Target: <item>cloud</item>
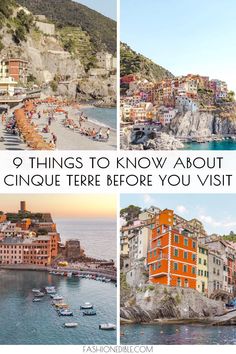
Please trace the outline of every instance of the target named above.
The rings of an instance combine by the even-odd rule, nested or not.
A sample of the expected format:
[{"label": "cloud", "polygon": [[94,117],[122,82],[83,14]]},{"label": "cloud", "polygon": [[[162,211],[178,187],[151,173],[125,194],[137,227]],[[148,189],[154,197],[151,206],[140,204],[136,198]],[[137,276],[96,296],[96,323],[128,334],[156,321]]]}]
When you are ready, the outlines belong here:
[{"label": "cloud", "polygon": [[176,209],[178,213],[182,213],[183,214],[187,213],[187,208],[185,206],[181,205],[177,205]]},{"label": "cloud", "polygon": [[206,223],[214,227],[219,227],[224,225],[222,223],[215,220],[210,216],[206,215],[200,215],[199,219],[204,223]]},{"label": "cloud", "polygon": [[145,206],[149,206],[147,207],[151,206],[151,205],[156,203],[156,202],[152,196],[148,194],[144,194],[143,197],[143,199]]}]

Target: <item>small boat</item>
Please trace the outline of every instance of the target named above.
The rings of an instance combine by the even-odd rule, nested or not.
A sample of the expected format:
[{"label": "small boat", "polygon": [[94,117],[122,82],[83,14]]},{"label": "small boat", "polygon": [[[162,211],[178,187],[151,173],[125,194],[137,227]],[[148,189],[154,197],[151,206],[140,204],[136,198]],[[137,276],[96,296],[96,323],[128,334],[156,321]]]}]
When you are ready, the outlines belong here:
[{"label": "small boat", "polygon": [[72,272],[68,272],[67,275],[67,277],[72,277]]},{"label": "small boat", "polygon": [[48,286],[44,288],[46,289],[45,290],[47,294],[56,294],[56,290],[54,286]]},{"label": "small boat", "polygon": [[99,325],[99,329],[104,330],[114,330],[116,329],[116,325],[115,325],[111,323],[104,323],[106,324],[101,324]]},{"label": "small boat", "polygon": [[75,323],[72,322],[70,323],[64,323],[64,327],[69,328],[73,328],[78,326],[78,323],[73,322]]},{"label": "small boat", "polygon": [[87,311],[83,311],[83,316],[92,316],[96,315],[96,311],[95,310],[91,310],[89,311],[88,309]]},{"label": "small boat", "polygon": [[69,305],[64,303],[56,303],[52,302],[52,306],[53,304],[56,308],[61,309],[68,309],[69,307]]},{"label": "small boat", "polygon": [[51,295],[51,296],[55,302],[56,301],[63,300],[63,297],[62,296],[55,294],[57,295]]},{"label": "small boat", "polygon": [[59,310],[59,315],[62,316],[73,316],[73,312],[67,309],[62,309],[64,310]]},{"label": "small boat", "polygon": [[37,294],[36,292],[34,296],[37,297],[43,297],[45,294],[42,292],[37,292]]},{"label": "small boat", "polygon": [[106,279],[105,282],[107,283],[111,282],[111,279]]},{"label": "small boat", "polygon": [[37,289],[33,288],[32,291],[34,293],[39,293],[40,291],[40,289]]},{"label": "small boat", "polygon": [[41,302],[43,300],[40,298],[35,298],[31,301],[36,302]]},{"label": "small boat", "polygon": [[80,309],[93,309],[93,305],[88,302],[87,301],[84,305],[80,306]]}]

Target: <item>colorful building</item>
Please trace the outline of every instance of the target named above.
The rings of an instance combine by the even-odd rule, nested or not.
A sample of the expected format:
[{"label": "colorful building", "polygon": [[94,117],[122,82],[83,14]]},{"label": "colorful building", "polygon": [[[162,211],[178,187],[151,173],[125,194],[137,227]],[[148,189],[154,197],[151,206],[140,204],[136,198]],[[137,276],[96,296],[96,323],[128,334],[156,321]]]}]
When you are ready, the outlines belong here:
[{"label": "colorful building", "polygon": [[7,58],[6,63],[8,66],[8,76],[14,79],[14,81],[19,82],[17,83],[21,82],[22,84],[26,84],[27,82],[28,66],[28,62],[24,60],[16,58],[11,58],[13,59],[8,59]]},{"label": "colorful building", "polygon": [[173,286],[188,287],[196,289],[196,284],[197,272],[196,268],[197,264],[197,239],[189,237],[189,234],[184,229],[180,228],[179,229],[174,227],[174,214],[173,210],[165,209],[154,217],[153,221],[148,254],[149,279],[152,283],[163,284]]},{"label": "colorful building", "polygon": [[198,244],[197,261],[197,285],[196,289],[201,293],[205,295],[209,294],[208,293],[208,248],[207,246],[202,244]]}]

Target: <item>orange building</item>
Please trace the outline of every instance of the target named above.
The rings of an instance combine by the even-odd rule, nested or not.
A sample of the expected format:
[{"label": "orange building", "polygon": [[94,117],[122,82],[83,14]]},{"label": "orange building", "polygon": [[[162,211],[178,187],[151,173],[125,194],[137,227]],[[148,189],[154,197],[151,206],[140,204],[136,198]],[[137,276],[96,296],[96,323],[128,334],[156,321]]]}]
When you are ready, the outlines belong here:
[{"label": "orange building", "polygon": [[16,81],[24,84],[28,83],[27,82],[28,62],[24,60],[20,59],[7,59],[6,61],[8,68],[8,75],[14,79]]},{"label": "orange building", "polygon": [[173,286],[188,287],[196,289],[196,281],[197,273],[196,275],[197,255],[197,242],[195,238],[190,238],[185,230],[180,228],[175,228],[174,223],[174,214],[173,210],[165,209],[155,216],[152,226],[151,238],[149,242],[148,258],[149,274],[149,279],[152,283],[156,283]]}]

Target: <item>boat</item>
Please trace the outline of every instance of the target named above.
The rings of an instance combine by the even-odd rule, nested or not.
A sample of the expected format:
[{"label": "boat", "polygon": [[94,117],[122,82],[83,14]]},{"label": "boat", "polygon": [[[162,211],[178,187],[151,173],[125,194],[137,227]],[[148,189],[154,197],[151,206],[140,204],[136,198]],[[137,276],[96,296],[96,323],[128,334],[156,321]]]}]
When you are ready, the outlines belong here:
[{"label": "boat", "polygon": [[78,323],[74,322],[70,322],[72,323],[64,323],[64,327],[69,328],[73,328],[78,326]]},{"label": "boat", "polygon": [[56,294],[56,290],[54,286],[48,286],[44,288],[46,289],[45,290],[47,294]]},{"label": "boat", "polygon": [[40,289],[37,289],[33,288],[32,291],[34,293],[39,293],[40,291]]},{"label": "boat", "polygon": [[51,295],[51,296],[55,302],[56,301],[63,300],[63,297],[57,294],[55,295]]},{"label": "boat", "polygon": [[36,292],[34,296],[37,297],[43,297],[45,294],[42,292],[37,292],[37,294]]},{"label": "boat", "polygon": [[43,300],[40,298],[35,298],[31,301],[35,302],[39,302]]},{"label": "boat", "polygon": [[88,302],[87,301],[84,305],[80,306],[80,309],[93,309],[93,305]]},{"label": "boat", "polygon": [[68,272],[67,275],[67,277],[72,277],[72,272]]},{"label": "boat", "polygon": [[59,310],[59,315],[62,316],[73,316],[73,312],[68,309],[61,309],[63,310]]},{"label": "boat", "polygon": [[52,306],[53,305],[58,309],[68,309],[69,307],[69,305],[64,303],[56,303],[52,302]]},{"label": "boat", "polygon": [[96,315],[96,311],[94,310],[86,310],[88,311],[83,311],[83,316],[92,316]]},{"label": "boat", "polygon": [[104,330],[114,330],[116,329],[116,325],[115,325],[111,323],[104,323],[106,324],[101,324],[99,325],[99,329]]}]

